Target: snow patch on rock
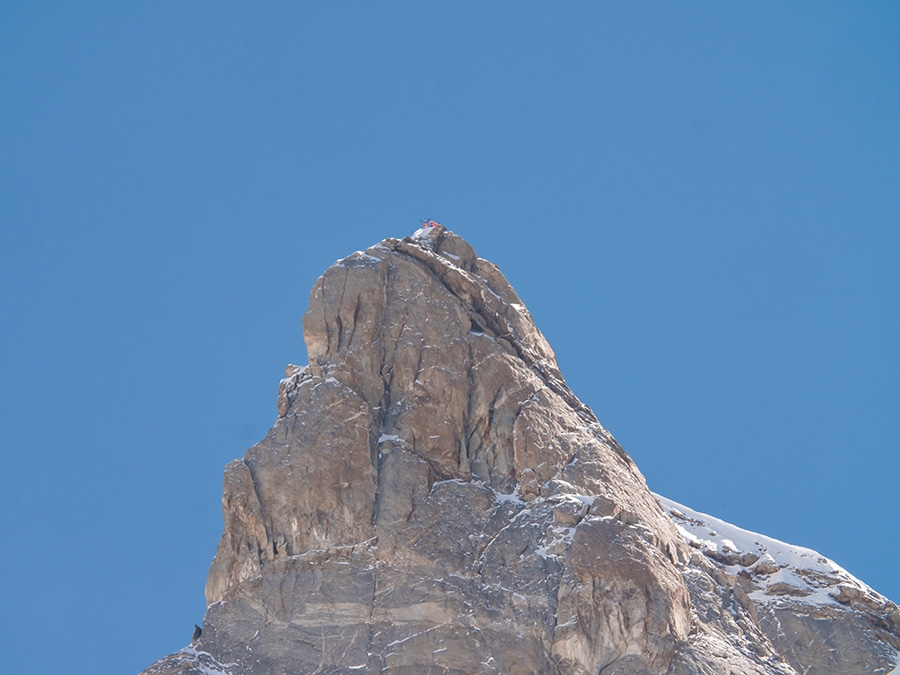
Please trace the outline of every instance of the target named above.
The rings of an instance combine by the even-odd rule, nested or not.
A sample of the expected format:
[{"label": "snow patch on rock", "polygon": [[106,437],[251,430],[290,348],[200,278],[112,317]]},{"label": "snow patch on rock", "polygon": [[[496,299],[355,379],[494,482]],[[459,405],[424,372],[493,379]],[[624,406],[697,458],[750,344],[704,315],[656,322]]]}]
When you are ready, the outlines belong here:
[{"label": "snow patch on rock", "polygon": [[786,543],[773,538],[738,527],[712,516],[697,511],[659,495],[655,495],[666,512],[670,515],[687,543],[727,569],[732,574],[749,574],[758,589],[748,594],[757,603],[773,602],[787,595],[794,602],[812,605],[839,604],[839,600],[848,593],[877,594],[869,587],[836,563],[811,549]]}]

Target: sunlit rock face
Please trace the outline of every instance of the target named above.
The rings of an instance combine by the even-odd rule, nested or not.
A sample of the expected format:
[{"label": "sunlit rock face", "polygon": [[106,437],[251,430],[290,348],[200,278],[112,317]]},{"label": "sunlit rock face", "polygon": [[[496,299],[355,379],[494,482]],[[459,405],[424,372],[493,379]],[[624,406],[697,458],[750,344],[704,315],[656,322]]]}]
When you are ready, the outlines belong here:
[{"label": "sunlit rock face", "polygon": [[145,673],[214,673],[254,675],[320,673],[549,674],[796,673],[764,630],[772,614],[762,616],[725,563],[697,553],[648,488],[634,463],[565,384],[552,351],[523,304],[496,266],[478,257],[466,242],[438,225],[401,240],[389,239],[335,263],[316,282],[303,323],[309,362],[305,368],[289,366],[279,388],[277,421],[263,440],[226,467],[223,498],[224,531],[206,582],[208,607],[199,641],[151,666]]}]

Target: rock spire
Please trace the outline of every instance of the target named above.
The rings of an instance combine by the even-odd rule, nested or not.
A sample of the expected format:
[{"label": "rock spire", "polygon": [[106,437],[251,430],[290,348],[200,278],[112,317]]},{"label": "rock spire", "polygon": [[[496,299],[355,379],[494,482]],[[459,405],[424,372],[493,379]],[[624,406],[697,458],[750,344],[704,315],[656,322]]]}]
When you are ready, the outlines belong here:
[{"label": "rock spire", "polygon": [[[144,673],[250,675],[321,673],[635,675],[838,673],[803,661],[802,651],[774,640],[738,575],[740,559],[718,560],[685,539],[684,523],[672,517],[647,487],[635,464],[565,383],[552,350],[514,290],[495,265],[478,257],[463,239],[438,225],[401,240],[389,239],[335,263],[315,283],[303,322],[309,365],[288,367],[279,388],[277,421],[264,439],[226,467],[222,502],[225,528],[206,582],[207,610],[202,634],[194,644],[154,664]],[[872,638],[870,663],[887,668],[900,642],[900,613],[887,601],[860,624]]]}]

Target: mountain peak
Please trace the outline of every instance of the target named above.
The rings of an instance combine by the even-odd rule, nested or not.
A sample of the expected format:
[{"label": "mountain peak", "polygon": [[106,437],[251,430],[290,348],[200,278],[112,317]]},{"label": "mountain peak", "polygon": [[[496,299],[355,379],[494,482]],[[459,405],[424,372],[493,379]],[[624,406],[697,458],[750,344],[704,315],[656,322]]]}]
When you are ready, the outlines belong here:
[{"label": "mountain peak", "polygon": [[[303,323],[309,365],[288,367],[279,387],[277,420],[264,439],[226,467],[223,494],[224,531],[207,579],[207,612],[198,642],[152,666],[146,673],[202,673],[214,668],[227,675],[294,672],[627,674],[866,672],[857,670],[810,670],[801,650],[776,646],[729,561],[697,553],[682,523],[666,513],[627,454],[566,385],[553,353],[522,301],[496,266],[478,257],[467,242],[438,224],[401,239],[388,239],[336,262],[315,282]],[[887,667],[898,632],[888,623],[841,643],[853,662]]]}]

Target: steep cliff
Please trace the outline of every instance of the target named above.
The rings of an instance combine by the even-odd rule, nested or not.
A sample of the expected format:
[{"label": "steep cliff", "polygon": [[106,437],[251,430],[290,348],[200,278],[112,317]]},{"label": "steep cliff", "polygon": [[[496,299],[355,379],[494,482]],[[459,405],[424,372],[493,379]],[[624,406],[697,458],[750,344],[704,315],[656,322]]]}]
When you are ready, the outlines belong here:
[{"label": "steep cliff", "polygon": [[[149,667],[144,673],[304,674],[308,673],[573,674],[854,673],[891,671],[899,643],[898,608],[860,584],[834,582],[830,599],[817,605],[787,602],[788,593],[755,598],[767,561],[760,552],[724,549],[691,533],[683,506],[660,504],[629,457],[566,385],[549,345],[500,271],[457,236],[436,226],[401,240],[389,239],[335,263],[316,281],[303,323],[309,363],[304,369],[289,365],[278,394],[278,420],[263,440],[225,468],[223,499],[224,531],[206,582],[207,611],[199,641]],[[828,640],[852,658],[836,658]]]}]

